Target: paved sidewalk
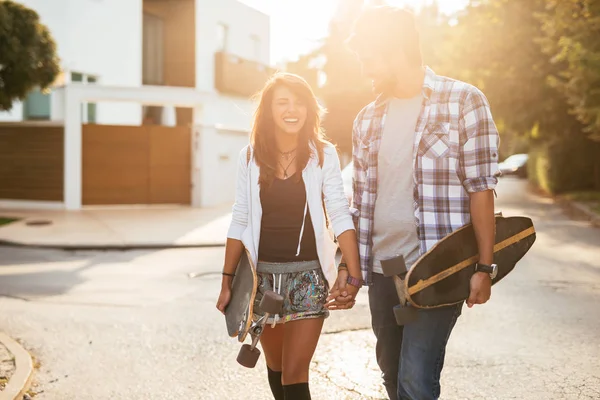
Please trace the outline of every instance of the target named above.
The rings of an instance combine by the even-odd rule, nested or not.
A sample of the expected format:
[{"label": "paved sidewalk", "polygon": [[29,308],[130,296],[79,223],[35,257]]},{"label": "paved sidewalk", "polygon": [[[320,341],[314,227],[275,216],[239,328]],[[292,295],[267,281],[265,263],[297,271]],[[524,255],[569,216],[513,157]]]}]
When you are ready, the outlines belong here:
[{"label": "paved sidewalk", "polygon": [[19,218],[20,220],[0,227],[0,243],[42,247],[105,249],[189,247],[215,246],[224,245],[231,216],[231,203],[212,208],[197,208],[172,206],[152,207],[92,208],[79,211],[45,210],[20,210],[0,209],[0,216]]}]

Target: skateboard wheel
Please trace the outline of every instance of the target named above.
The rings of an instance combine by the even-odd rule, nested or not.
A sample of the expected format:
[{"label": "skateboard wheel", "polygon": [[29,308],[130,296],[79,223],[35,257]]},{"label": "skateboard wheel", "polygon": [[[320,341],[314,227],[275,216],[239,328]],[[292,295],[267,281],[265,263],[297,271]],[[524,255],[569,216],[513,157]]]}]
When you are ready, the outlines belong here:
[{"label": "skateboard wheel", "polygon": [[260,308],[262,312],[271,314],[272,315],[279,314],[283,306],[284,300],[282,296],[272,291],[266,291],[260,303]]},{"label": "skateboard wheel", "polygon": [[385,277],[402,276],[406,274],[407,270],[406,264],[403,256],[401,255],[388,260],[382,260],[381,263],[382,270]]},{"label": "skateboard wheel", "polygon": [[418,311],[415,307],[409,306],[403,306],[397,305],[393,309],[397,324],[401,326],[408,324],[415,321],[418,317]]},{"label": "skateboard wheel", "polygon": [[253,348],[248,344],[244,344],[240,350],[237,358],[237,362],[241,365],[247,368],[254,368],[256,365],[261,353],[258,348],[251,349]]}]

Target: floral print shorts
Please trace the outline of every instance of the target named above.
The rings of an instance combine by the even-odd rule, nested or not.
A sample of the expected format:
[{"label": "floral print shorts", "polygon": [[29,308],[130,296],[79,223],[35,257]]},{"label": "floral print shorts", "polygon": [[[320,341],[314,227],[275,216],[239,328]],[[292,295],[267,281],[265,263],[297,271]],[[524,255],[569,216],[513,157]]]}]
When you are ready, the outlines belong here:
[{"label": "floral print shorts", "polygon": [[263,313],[260,309],[260,302],[265,292],[270,290],[283,295],[284,301],[281,313],[274,317],[270,317],[267,322],[270,324],[274,323],[283,323],[301,319],[328,317],[330,312],[324,307],[328,293],[328,285],[318,261],[275,263],[259,262],[257,267],[258,283],[257,292],[254,304],[254,310],[255,318],[259,318]]}]

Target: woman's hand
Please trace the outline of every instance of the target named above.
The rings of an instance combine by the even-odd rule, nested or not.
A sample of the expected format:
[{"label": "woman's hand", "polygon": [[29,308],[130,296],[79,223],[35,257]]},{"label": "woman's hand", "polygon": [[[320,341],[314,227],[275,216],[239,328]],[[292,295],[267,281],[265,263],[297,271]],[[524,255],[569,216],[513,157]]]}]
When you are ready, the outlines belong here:
[{"label": "woman's hand", "polygon": [[326,300],[326,308],[333,310],[351,309],[355,303],[355,298],[360,288],[347,284],[347,279],[349,274],[347,270],[341,269],[343,270],[338,271],[338,276],[336,282],[330,291],[330,293]]},{"label": "woman's hand", "polygon": [[231,299],[231,287],[228,285],[223,285],[216,305],[216,308],[224,314],[225,310]]}]

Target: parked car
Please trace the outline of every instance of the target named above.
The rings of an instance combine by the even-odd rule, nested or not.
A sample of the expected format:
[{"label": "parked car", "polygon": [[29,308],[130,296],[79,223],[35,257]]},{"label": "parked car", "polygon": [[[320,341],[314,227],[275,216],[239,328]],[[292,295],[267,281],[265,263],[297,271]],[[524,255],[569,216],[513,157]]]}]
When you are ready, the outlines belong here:
[{"label": "parked car", "polygon": [[352,190],[353,168],[353,162],[351,161],[347,166],[343,168],[342,172],[342,176],[344,189],[345,194],[348,199],[349,204],[351,204],[352,200]]},{"label": "parked car", "polygon": [[500,171],[503,176],[510,175],[514,175],[523,178],[527,177],[527,168],[528,154],[514,154],[505,159],[503,162],[499,163],[499,167]]}]

